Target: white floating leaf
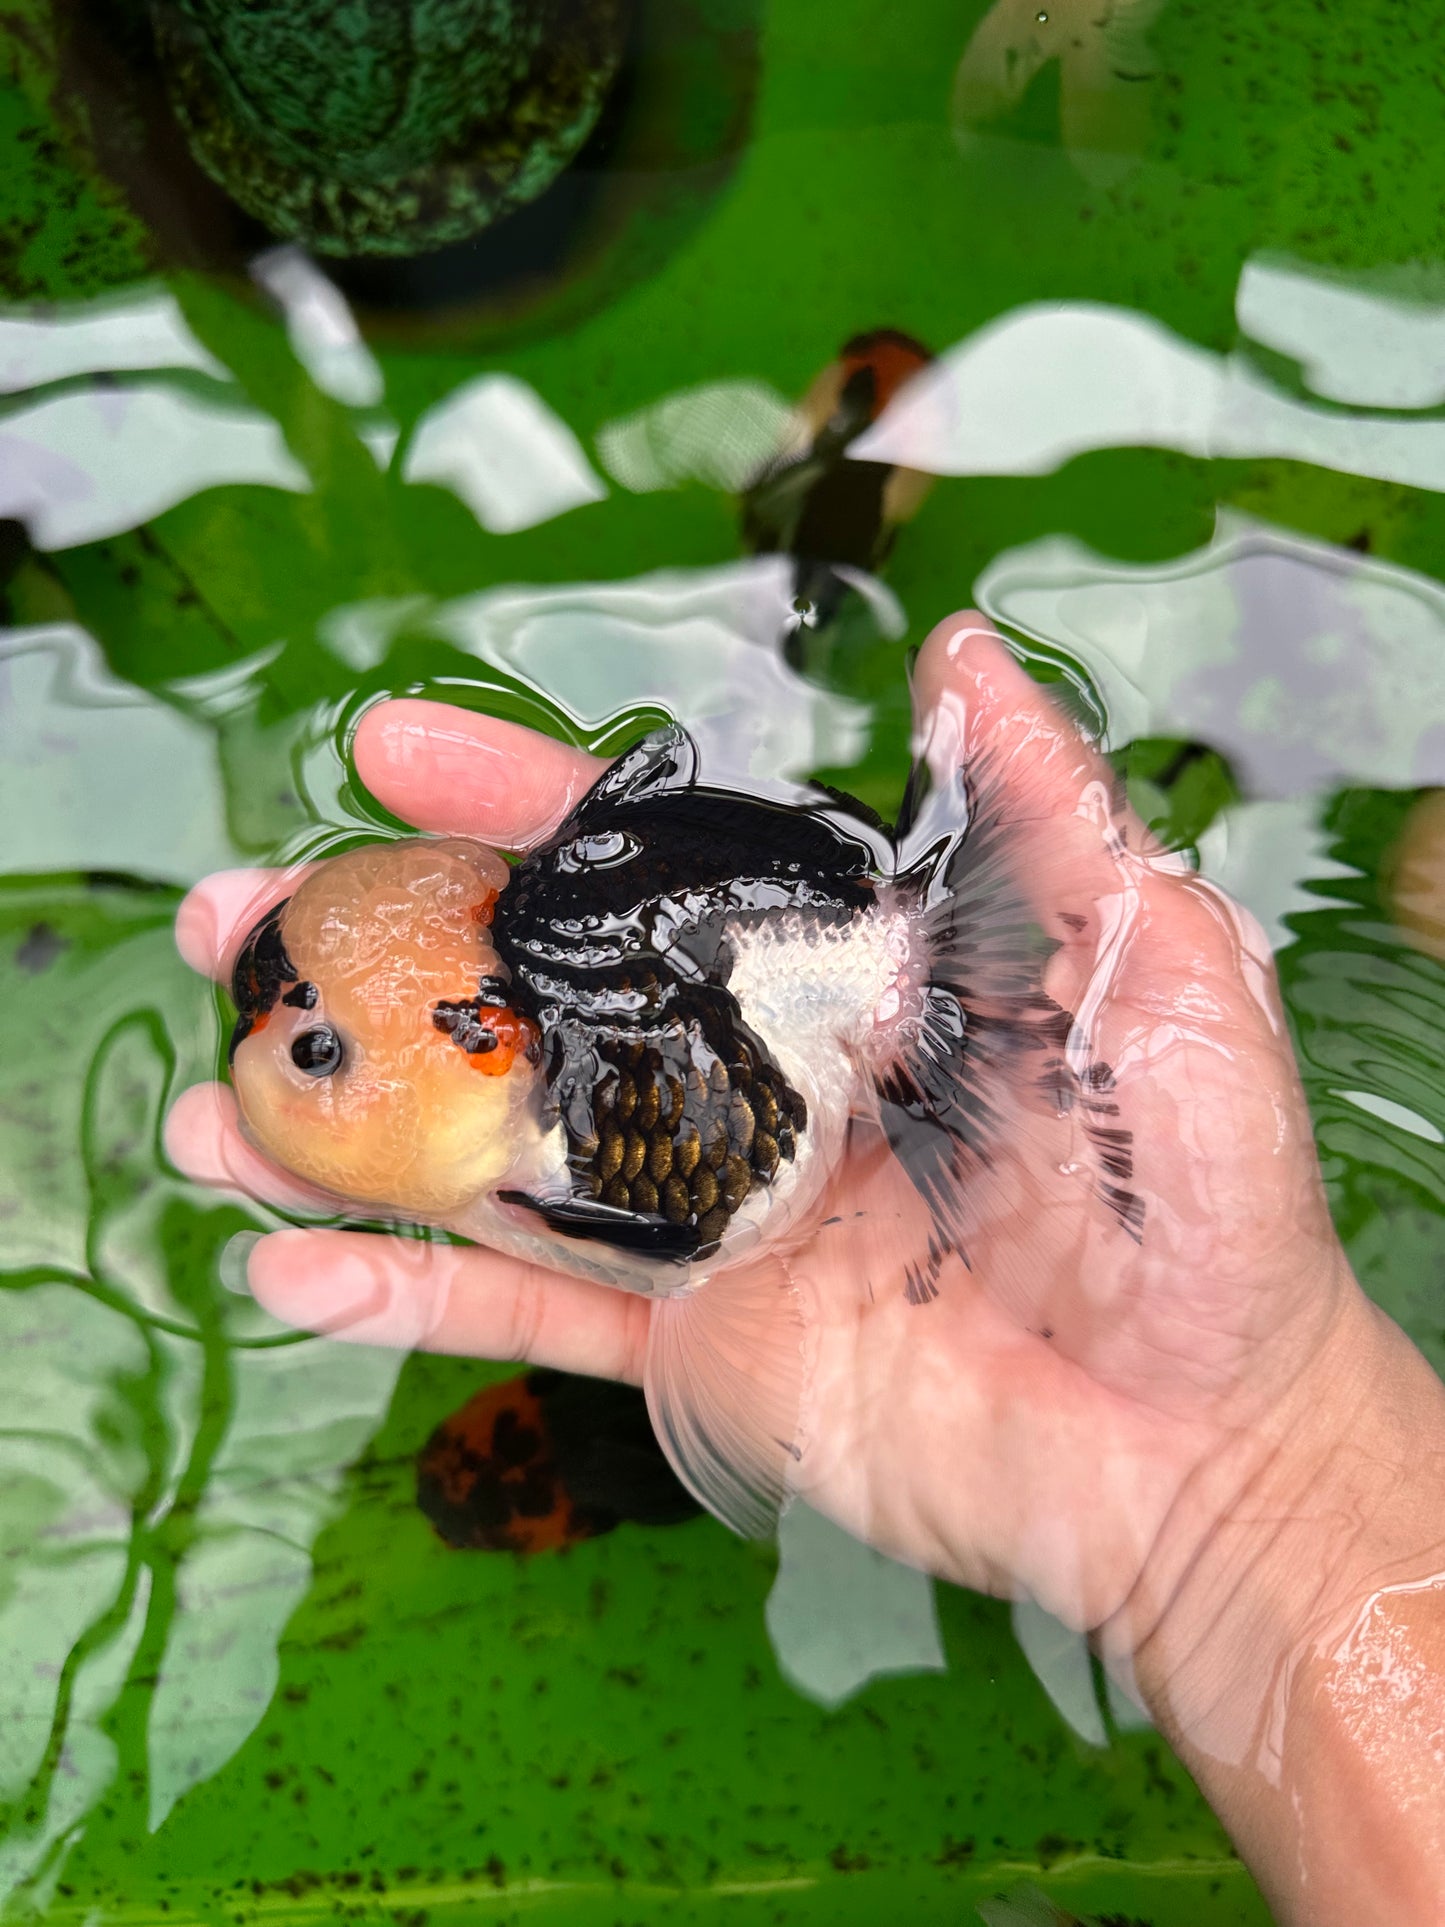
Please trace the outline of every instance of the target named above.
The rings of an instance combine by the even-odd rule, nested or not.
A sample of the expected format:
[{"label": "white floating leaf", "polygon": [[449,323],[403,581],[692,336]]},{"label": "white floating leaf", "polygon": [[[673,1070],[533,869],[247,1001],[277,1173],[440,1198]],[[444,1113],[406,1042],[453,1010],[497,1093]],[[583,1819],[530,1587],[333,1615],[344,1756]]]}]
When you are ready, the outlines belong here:
[{"label": "white floating leaf", "polygon": [[403,477],[408,482],[433,482],[452,490],[470,508],[484,528],[497,535],[520,531],[606,496],[606,488],[592,470],[575,435],[528,384],[513,376],[499,373],[479,376],[430,409],[420,420],[403,459]]},{"label": "white floating leaf", "polygon": [[336,1511],[345,1475],[386,1412],[404,1356],[400,1353],[316,1338],[292,1345],[231,1353],[234,1411],[194,1516],[196,1537],[178,1572],[176,1608],[149,1713],[150,1823],[154,1830],[181,1796],[219,1770],[256,1727],[265,1712],[278,1677],[277,1642],[311,1580],[311,1550],[317,1535]]},{"label": "white floating leaf", "polygon": [[1112,742],[1160,734],[1208,743],[1228,758],[1249,795],[1280,798],[1314,796],[1345,783],[1391,788],[1445,783],[1445,587],[1417,572],[1230,514],[1206,548],[1167,564],[1135,566],[1108,560],[1069,539],[1051,537],[996,557],[976,585],[981,606],[990,616],[1044,645],[1064,648],[1082,664],[1104,702]]},{"label": "white floating leaf", "polygon": [[73,1648],[122,1603],[134,1502],[147,1470],[136,1427],[125,1423],[123,1386],[146,1370],[146,1348],[131,1321],[68,1285],[0,1289],[0,1523],[0,1648],[10,1659],[0,1670],[0,1801],[33,1800],[37,1818],[15,1827],[0,1845],[0,1900],[37,1869],[50,1845],[71,1827],[109,1780],[114,1751],[97,1726],[119,1685],[135,1635],[135,1613],[124,1616],[76,1675],[60,1764],[47,1781],[36,1781],[49,1746],[61,1685]]},{"label": "white floating leaf", "polygon": [[597,431],[598,456],[613,479],[634,493],[672,489],[692,480],[729,493],[739,493],[777,453],[795,425],[794,412],[783,398],[767,385],[743,379],[704,384],[666,397]]},{"label": "white floating leaf", "polygon": [[1245,263],[1236,295],[1236,315],[1241,329],[1258,342],[1296,360],[1310,389],[1322,397],[1357,407],[1424,410],[1445,404],[1445,300],[1437,273],[1431,300],[1422,288],[1413,298],[1395,287],[1357,283],[1295,263],[1257,260]]},{"label": "white floating leaf", "polygon": [[158,381],[51,395],[0,419],[0,515],[24,522],[36,547],[48,551],[101,540],[138,527],[206,489],[227,484],[255,484],[296,492],[309,492],[310,480],[288,451],[276,421],[231,402],[224,405]]},{"label": "white floating leaf", "polygon": [[385,383],[381,368],[367,346],[344,295],[300,247],[288,244],[261,253],[251,263],[252,278],[274,298],[283,311],[290,346],[319,389],[338,401],[353,407],[374,407],[383,397]]},{"label": "white floating leaf", "polygon": [[1062,302],[1019,307],[953,347],[912,380],[885,414],[848,447],[848,458],[893,463],[935,474],[1044,474],[1091,450],[1131,446],[1166,448],[1203,458],[1283,458],[1426,489],[1445,489],[1445,422],[1356,415],[1315,408],[1271,386],[1244,357],[1222,357],[1182,339],[1147,315],[1099,303]]},{"label": "white floating leaf", "polygon": [[93,639],[76,625],[58,624],[0,632],[0,684],[7,698],[0,706],[0,819],[5,825],[7,866],[18,872],[111,868],[190,882],[237,859],[224,819],[213,737],[209,730],[110,674]]},{"label": "white floating leaf", "polygon": [[857,761],[867,740],[868,710],[795,674],[781,659],[778,641],[792,613],[791,568],[785,557],[763,557],[710,569],[661,571],[628,581],[498,590],[438,607],[431,626],[466,650],[538,687],[582,724],[601,725],[630,708],[663,708],[693,732],[716,779],[745,778],[760,783]]},{"label": "white floating leaf", "polygon": [[878,1676],[947,1670],[930,1577],[889,1559],[803,1504],[795,1501],[779,1520],[779,1571],[766,1605],[766,1624],[782,1674],[799,1692],[825,1706],[838,1706]]},{"label": "white floating leaf", "polygon": [[189,369],[227,381],[231,374],[196,338],[186,322],[174,294],[162,287],[142,287],[85,304],[68,304],[63,312],[42,312],[23,308],[0,311],[0,393],[17,391],[87,374],[152,369]]},{"label": "white floating leaf", "polygon": [[1092,1746],[1103,1747],[1107,1740],[1087,1642],[1083,1635],[1065,1626],[1031,1599],[1026,1598],[1015,1601],[1012,1611],[1013,1628],[1024,1655],[1055,1708],[1079,1737]]}]

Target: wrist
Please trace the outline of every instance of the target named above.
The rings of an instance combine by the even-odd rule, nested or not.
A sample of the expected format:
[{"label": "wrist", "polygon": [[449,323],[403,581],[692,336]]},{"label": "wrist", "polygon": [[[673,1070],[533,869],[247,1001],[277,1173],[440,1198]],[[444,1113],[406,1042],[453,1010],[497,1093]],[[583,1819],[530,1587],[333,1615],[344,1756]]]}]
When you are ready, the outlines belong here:
[{"label": "wrist", "polygon": [[1351,1283],[1316,1354],[1276,1401],[1207,1454],[1172,1511],[1127,1607],[1100,1632],[1106,1659],[1132,1686],[1201,1783],[1285,1919],[1348,1919],[1344,1905],[1426,1905],[1411,1883],[1441,1881],[1445,1806],[1437,1794],[1445,1767],[1445,1387],[1408,1338]]},{"label": "wrist", "polygon": [[1314,1355],[1277,1399],[1224,1435],[1200,1462],[1166,1521],[1131,1598],[1100,1635],[1106,1657],[1134,1680],[1156,1717],[1188,1738],[1192,1728],[1207,1745],[1210,1705],[1222,1700],[1259,1702],[1301,1647],[1335,1627],[1376,1590],[1438,1551],[1445,1556],[1445,1387],[1408,1338],[1351,1283]]}]

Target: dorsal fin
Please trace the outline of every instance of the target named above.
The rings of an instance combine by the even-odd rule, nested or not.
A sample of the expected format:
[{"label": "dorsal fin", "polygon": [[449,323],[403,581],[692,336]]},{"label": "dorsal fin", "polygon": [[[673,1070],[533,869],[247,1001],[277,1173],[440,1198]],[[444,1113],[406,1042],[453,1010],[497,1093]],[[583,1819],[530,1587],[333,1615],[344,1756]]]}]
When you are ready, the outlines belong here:
[{"label": "dorsal fin", "polygon": [[665,792],[690,787],[697,779],[699,756],[693,737],[678,723],[670,723],[654,729],[614,761],[577,805],[566,828],[585,822],[596,812]]}]

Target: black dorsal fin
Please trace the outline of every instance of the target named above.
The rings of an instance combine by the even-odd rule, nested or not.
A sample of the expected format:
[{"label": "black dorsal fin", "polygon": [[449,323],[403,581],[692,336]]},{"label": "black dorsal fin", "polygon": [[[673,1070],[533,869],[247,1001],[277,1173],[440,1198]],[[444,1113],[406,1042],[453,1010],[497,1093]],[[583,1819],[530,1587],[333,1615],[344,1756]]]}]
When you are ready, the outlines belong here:
[{"label": "black dorsal fin", "polygon": [[674,722],[655,728],[613,762],[578,804],[565,828],[584,823],[597,810],[614,808],[618,803],[633,802],[668,791],[689,788],[697,781],[699,758],[696,744],[685,728]]}]

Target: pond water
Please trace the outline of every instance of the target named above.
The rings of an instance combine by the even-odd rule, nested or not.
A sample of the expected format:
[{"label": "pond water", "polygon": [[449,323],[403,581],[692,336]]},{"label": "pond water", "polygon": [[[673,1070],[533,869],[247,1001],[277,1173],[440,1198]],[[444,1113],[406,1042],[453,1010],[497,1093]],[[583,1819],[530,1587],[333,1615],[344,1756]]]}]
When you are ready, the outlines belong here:
[{"label": "pond water", "polygon": [[[531,208],[437,253],[344,260],[269,231],[205,176],[173,116],[144,8],[10,0],[0,25],[0,1581],[0,1903],[62,1921],[689,1921],[1045,1920],[1037,1888],[1070,1914],[1221,1925],[1270,1917],[1181,1765],[1044,1615],[924,1583],[797,1518],[778,1553],[693,1516],[529,1553],[451,1550],[417,1507],[417,1457],[443,1419],[516,1368],[368,1351],[283,1332],[235,1285],[237,1237],[277,1219],[184,1182],[160,1148],[167,1104],[222,1062],[227,1008],[175,955],[171,924],[183,889],[213,867],[292,859],[391,823],[346,765],[348,730],[378,694],[434,694],[608,750],[670,714],[739,782],[819,774],[891,816],[908,770],[908,651],[950,610],[979,605],[1101,736],[1143,813],[1258,914],[1274,942],[1336,1219],[1360,1278],[1438,1366],[1445,1365],[1445,916],[1433,785],[1445,785],[1445,286],[1438,181],[1438,30],[1427,9],[1267,0],[1243,12],[1186,0],[909,1],[638,0],[615,89],[579,158]],[[842,342],[884,326],[925,342],[936,359],[854,450],[937,478],[876,579],[859,580],[829,626],[792,635],[790,565],[744,552],[737,494]],[[821,1637],[819,1599],[849,1602]]]}]

